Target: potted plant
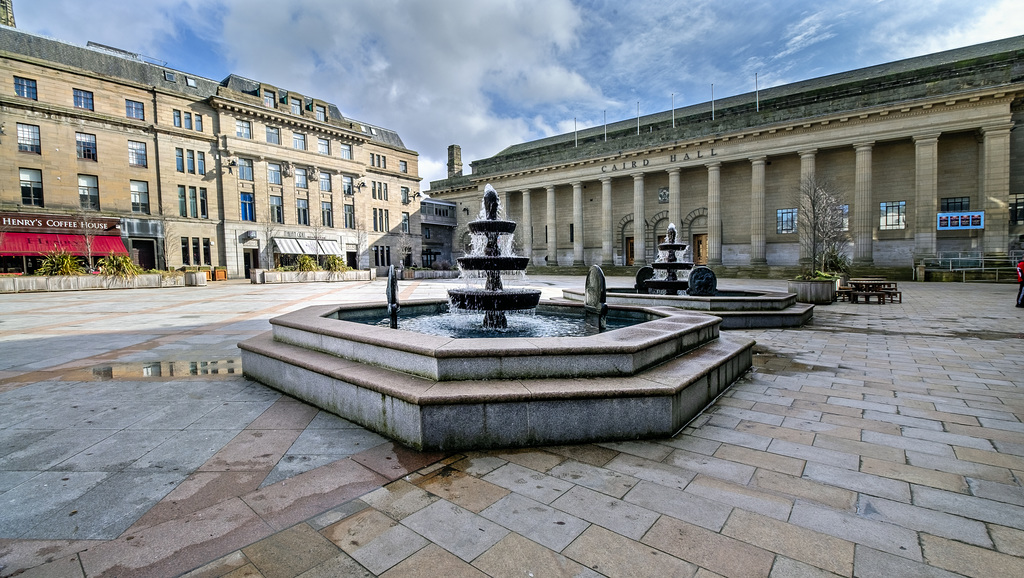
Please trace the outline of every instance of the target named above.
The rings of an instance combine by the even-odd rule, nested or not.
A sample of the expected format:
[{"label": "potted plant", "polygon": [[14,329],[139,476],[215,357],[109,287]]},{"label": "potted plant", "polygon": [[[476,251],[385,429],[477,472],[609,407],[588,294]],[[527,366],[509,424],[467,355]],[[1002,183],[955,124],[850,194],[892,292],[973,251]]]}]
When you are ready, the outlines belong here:
[{"label": "potted plant", "polygon": [[839,276],[823,272],[843,264],[848,272],[848,263],[842,251],[848,241],[848,206],[834,184],[829,181],[812,176],[802,179],[796,200],[798,208],[797,228],[801,245],[809,259],[804,266],[804,273],[789,281],[788,291],[797,295],[796,300],[803,303],[829,304],[835,301],[839,284]]}]

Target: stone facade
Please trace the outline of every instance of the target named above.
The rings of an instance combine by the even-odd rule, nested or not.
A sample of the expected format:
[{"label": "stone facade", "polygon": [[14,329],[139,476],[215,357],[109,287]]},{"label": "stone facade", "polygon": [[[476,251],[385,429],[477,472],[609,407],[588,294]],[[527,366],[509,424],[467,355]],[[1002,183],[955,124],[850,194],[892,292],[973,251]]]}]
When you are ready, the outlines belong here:
[{"label": "stone facade", "polygon": [[[650,116],[612,124],[596,128],[515,145],[492,157],[471,162],[472,174],[430,183],[432,197],[457,203],[460,223],[474,218],[484,184],[491,183],[503,196],[508,215],[520,222],[523,251],[535,265],[647,264],[656,258],[656,247],[671,222],[692,248],[694,260],[728,268],[795,266],[807,258],[796,230],[786,231],[779,212],[796,208],[800,182],[811,175],[835,183],[849,208],[849,254],[856,268],[907,268],[942,251],[973,251],[996,257],[1018,248],[1024,229],[1024,133],[1010,130],[1024,118],[1024,36],[848,72],[718,100],[713,119],[709,102]],[[954,211],[985,211],[984,229],[937,230],[937,214],[944,206]]]},{"label": "stone facade", "polygon": [[[343,116],[335,104],[232,74],[220,83],[154,64],[128,53],[76,46],[2,27],[0,39],[0,109],[4,114],[0,158],[0,201],[3,211],[78,215],[84,208],[79,193],[80,176],[95,178],[98,185],[98,215],[121,218],[124,243],[146,267],[226,266],[229,277],[247,276],[250,269],[269,267],[294,258],[288,240],[324,241],[303,246],[336,253],[358,268],[398,264],[407,253],[410,266],[421,263],[418,154],[406,148],[396,132]],[[42,177],[41,199],[26,205],[18,185],[24,168]],[[38,146],[19,147],[18,127],[38,130]],[[78,140],[88,138],[84,154]]]}]

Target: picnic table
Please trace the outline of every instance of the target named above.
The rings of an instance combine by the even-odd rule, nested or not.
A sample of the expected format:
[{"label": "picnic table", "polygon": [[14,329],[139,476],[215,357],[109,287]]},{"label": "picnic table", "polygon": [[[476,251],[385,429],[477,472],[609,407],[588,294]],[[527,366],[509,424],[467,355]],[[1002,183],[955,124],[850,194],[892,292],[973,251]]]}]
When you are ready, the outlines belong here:
[{"label": "picnic table", "polygon": [[849,286],[840,288],[840,295],[848,297],[851,303],[860,303],[862,297],[865,303],[869,303],[872,297],[880,304],[891,303],[898,299],[902,304],[902,294],[898,289],[898,283],[883,278],[871,277],[864,278],[853,278],[849,280]]}]

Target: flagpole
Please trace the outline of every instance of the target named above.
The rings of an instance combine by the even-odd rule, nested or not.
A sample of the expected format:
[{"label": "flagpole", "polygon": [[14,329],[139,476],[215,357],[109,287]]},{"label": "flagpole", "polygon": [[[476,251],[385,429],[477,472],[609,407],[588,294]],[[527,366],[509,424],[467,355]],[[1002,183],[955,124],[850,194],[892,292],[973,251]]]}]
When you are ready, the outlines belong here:
[{"label": "flagpole", "polygon": [[672,127],[675,128],[675,116],[674,97],[674,93],[672,93]]},{"label": "flagpole", "polygon": [[578,137],[577,120],[575,116],[574,118],[574,128],[575,142],[575,146],[578,147]]},{"label": "flagpole", "polygon": [[641,102],[637,101],[637,135],[641,134],[640,133],[640,103]]},{"label": "flagpole", "polygon": [[607,139],[607,113],[605,109],[604,114],[604,140],[606,143]]},{"label": "flagpole", "polygon": [[756,107],[756,111],[759,112],[759,93],[758,82],[757,73],[755,73],[755,91]]},{"label": "flagpole", "polygon": [[715,111],[714,90],[714,85],[712,82],[711,86],[711,90],[712,102],[711,101],[712,107],[712,120],[716,119],[715,118]]}]

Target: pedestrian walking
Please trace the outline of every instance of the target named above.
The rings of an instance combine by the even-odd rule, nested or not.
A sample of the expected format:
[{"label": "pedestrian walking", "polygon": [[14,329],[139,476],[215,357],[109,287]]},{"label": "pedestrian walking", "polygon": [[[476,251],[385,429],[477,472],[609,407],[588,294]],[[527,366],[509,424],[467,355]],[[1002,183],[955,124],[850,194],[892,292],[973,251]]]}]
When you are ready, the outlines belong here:
[{"label": "pedestrian walking", "polygon": [[1016,307],[1020,308],[1024,308],[1024,257],[1022,260],[1017,263],[1016,269],[1019,287],[1016,304]]}]

